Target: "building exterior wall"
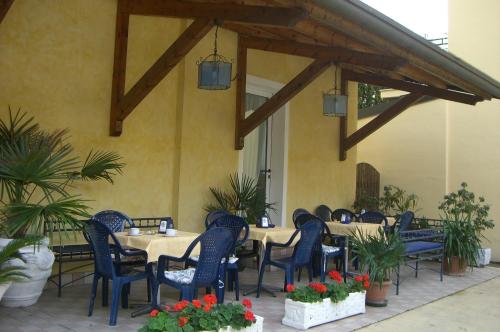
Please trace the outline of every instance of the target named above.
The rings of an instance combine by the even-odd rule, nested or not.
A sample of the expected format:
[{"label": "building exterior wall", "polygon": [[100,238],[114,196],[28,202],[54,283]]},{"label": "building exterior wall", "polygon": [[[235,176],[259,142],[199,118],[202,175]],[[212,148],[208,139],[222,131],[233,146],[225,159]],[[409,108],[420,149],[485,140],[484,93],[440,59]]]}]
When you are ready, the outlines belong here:
[{"label": "building exterior wall", "polygon": [[[123,135],[111,138],[108,133],[114,46],[116,1],[107,0],[41,1],[17,0],[11,7],[0,27],[0,117],[6,119],[8,105],[29,112],[45,129],[68,128],[76,151],[84,158],[91,149],[116,151],[123,156],[126,165],[123,176],[118,176],[114,185],[104,183],[79,185],[76,190],[88,198],[93,212],[105,209],[116,209],[133,216],[172,215],[182,230],[201,231],[203,227],[204,206],[210,199],[209,186],[226,186],[229,174],[237,170],[239,152],[234,150],[235,86],[225,91],[206,91],[197,89],[197,60],[212,51],[214,31],[209,33],[138,106],[124,122]],[[334,70],[328,70],[290,102],[287,212],[288,220],[296,207],[314,208],[319,202],[343,207],[354,199],[356,151],[349,152],[347,161],[338,162],[338,119],[322,117],[321,92],[330,89]],[[190,21],[164,18],[132,16],[130,20],[127,65],[126,91],[131,87],[188,25]],[[298,57],[250,51],[248,73],[286,84],[312,60]],[[219,50],[230,59],[236,59],[236,34],[222,29],[219,34]],[[351,131],[357,125],[354,108],[349,119]],[[349,98],[356,100],[355,91]]]},{"label": "building exterior wall", "polygon": [[[463,181],[467,182],[471,190],[480,195],[484,196],[491,206],[490,216],[497,224],[496,228],[486,233],[487,239],[484,245],[493,248],[493,260],[500,261],[500,180],[500,149],[496,148],[500,141],[500,135],[497,124],[500,123],[500,100],[482,102],[474,106],[442,101],[434,101],[412,107],[358,145],[358,161],[371,163],[381,172],[381,185],[393,184],[415,193],[421,197],[421,214],[430,217],[439,217],[438,205],[445,193],[457,190]],[[449,1],[449,51],[498,80],[500,79],[500,22],[496,17],[500,10],[500,2],[493,0],[485,0],[478,2],[463,0]],[[364,125],[369,119],[359,120],[358,127]]]}]

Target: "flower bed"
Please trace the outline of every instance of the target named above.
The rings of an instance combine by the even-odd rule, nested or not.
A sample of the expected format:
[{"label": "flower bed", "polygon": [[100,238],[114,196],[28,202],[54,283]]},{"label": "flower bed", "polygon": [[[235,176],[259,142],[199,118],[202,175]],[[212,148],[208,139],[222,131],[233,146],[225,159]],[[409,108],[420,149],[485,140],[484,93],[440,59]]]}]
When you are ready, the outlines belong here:
[{"label": "flower bed", "polygon": [[347,283],[343,283],[340,274],[336,271],[332,271],[328,274],[335,282],[330,284],[322,283],[311,283],[307,286],[300,287],[296,288],[291,285],[286,286],[289,293],[285,302],[285,315],[282,322],[285,325],[304,330],[310,327],[330,322],[365,312],[365,300],[366,290],[370,285],[368,276],[358,276]]},{"label": "flower bed", "polygon": [[217,304],[217,298],[213,295],[205,295],[203,300],[183,301],[179,302],[172,307],[167,305],[163,310],[154,310],[150,312],[150,317],[145,326],[140,329],[139,332],[194,332],[211,331],[230,332],[234,331],[249,332],[263,332],[263,318],[255,315],[251,310],[252,304],[250,300],[244,299],[241,304]]}]

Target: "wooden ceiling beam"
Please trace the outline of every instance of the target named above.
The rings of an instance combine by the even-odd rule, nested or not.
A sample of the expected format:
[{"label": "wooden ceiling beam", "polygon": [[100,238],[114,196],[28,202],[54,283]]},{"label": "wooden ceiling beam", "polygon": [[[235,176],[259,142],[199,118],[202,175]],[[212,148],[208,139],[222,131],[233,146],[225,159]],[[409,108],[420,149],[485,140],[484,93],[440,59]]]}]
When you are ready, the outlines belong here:
[{"label": "wooden ceiling beam", "polygon": [[224,22],[222,26],[225,29],[227,29],[237,33],[243,36],[249,36],[256,37],[260,38],[281,39],[278,35],[275,34],[262,29],[257,29],[257,26],[244,24],[239,24],[232,22]]},{"label": "wooden ceiling beam", "polygon": [[214,22],[209,19],[196,19],[178,38],[159,58],[146,72],[124,97],[119,104],[120,114],[120,120],[124,120],[134,109],[153,89],[185,56],[213,27]]},{"label": "wooden ceiling beam", "polygon": [[331,65],[331,61],[323,59],[317,59],[308,66],[287,84],[256,110],[247,118],[243,121],[240,132],[240,135],[244,137],[257,127],[273,114],[277,111],[291,99],[306,87],[317,77],[327,69]]},{"label": "wooden ceiling beam", "polygon": [[409,92],[413,93],[417,93],[434,97],[466,104],[474,105],[478,102],[484,99],[480,96],[463,93],[456,91],[446,90],[411,82],[392,79],[377,75],[369,74],[363,74],[351,71],[343,70],[343,74],[348,80],[381,86]]},{"label": "wooden ceiling beam", "polygon": [[413,93],[409,94],[401,97],[395,104],[362,127],[345,139],[341,147],[344,153],[366,138],[374,132],[403,112],[407,109],[413,104],[423,97],[423,94]]},{"label": "wooden ceiling beam", "polygon": [[244,43],[240,35],[238,35],[237,60],[236,101],[235,133],[235,150],[242,150],[244,146],[244,136],[242,132],[243,124],[245,120],[246,102],[246,87],[247,65],[247,48]]},{"label": "wooden ceiling beam", "polygon": [[127,0],[127,7],[130,13],[134,15],[157,16],[188,18],[195,18],[216,19],[257,24],[281,26],[293,26],[299,21],[306,17],[307,13],[304,9],[296,7],[289,8],[283,7],[257,6],[236,4],[230,4],[207,2],[191,2],[175,0]]},{"label": "wooden ceiling beam", "polygon": [[0,0],[0,23],[2,22],[7,13],[11,7],[14,1],[15,0]]},{"label": "wooden ceiling beam", "polygon": [[277,52],[319,59],[329,60],[333,62],[347,63],[355,65],[360,65],[389,70],[393,70],[405,63],[405,61],[399,58],[360,52],[337,47],[329,47],[306,44],[289,41],[285,41],[270,39],[245,37],[245,44],[249,48],[258,49],[273,52]]}]

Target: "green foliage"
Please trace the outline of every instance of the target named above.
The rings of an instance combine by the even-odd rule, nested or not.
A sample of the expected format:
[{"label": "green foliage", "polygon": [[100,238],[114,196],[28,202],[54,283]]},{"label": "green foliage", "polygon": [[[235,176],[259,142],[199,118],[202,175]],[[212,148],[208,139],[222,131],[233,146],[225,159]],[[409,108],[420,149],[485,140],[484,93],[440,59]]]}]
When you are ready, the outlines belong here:
[{"label": "green foliage", "polygon": [[210,190],[216,202],[208,204],[204,209],[208,212],[221,209],[229,212],[233,214],[240,215],[246,218],[247,222],[254,225],[262,216],[267,215],[269,211],[275,211],[274,207],[275,203],[266,203],[266,199],[265,192],[260,189],[253,178],[244,174],[241,177],[236,173],[229,175],[230,191],[224,191],[223,189],[210,187]]},{"label": "green foliage", "polygon": [[444,213],[440,218],[445,219],[445,231],[446,235],[445,250],[448,260],[453,256],[457,256],[466,260],[469,265],[475,265],[478,251],[481,247],[481,240],[484,236],[483,231],[494,227],[493,221],[488,218],[490,206],[486,203],[483,197],[476,198],[474,193],[467,190],[467,183],[463,182],[460,189],[444,196],[444,200],[440,204],[438,208]]},{"label": "green foliage", "polygon": [[417,207],[419,198],[415,193],[407,194],[405,190],[393,185],[389,185],[384,187],[384,192],[383,196],[379,200],[379,207],[382,212],[387,215],[393,215],[398,216],[407,211],[411,211],[415,212],[419,209]]},{"label": "green foliage", "polygon": [[74,155],[73,148],[67,141],[68,134],[66,130],[58,130],[51,132],[46,132],[40,129],[39,125],[25,113],[19,111],[14,114],[9,110],[9,119],[0,121],[0,221],[2,225],[2,230],[6,235],[17,238],[22,237],[26,234],[51,235],[55,231],[59,231],[69,228],[79,228],[81,224],[79,219],[88,217],[86,201],[78,195],[71,194],[69,190],[76,181],[90,181],[105,180],[111,183],[113,175],[120,174],[124,165],[121,161],[121,157],[115,153],[98,151],[89,153],[84,163],[80,163],[79,158]]},{"label": "green foliage", "polygon": [[31,245],[36,245],[42,238],[38,236],[25,236],[27,237],[12,240],[2,249],[0,251],[0,284],[7,283],[13,281],[19,281],[28,277],[22,272],[24,268],[17,266],[10,266],[4,264],[13,259],[19,259],[25,262],[25,261],[19,250],[24,247]]},{"label": "green foliage", "polygon": [[377,197],[373,197],[368,195],[360,195],[354,203],[353,205],[353,209],[358,213],[362,211],[363,209],[367,211],[378,211],[379,209],[379,200]]},{"label": "green foliage", "polygon": [[356,229],[351,238],[352,249],[354,256],[359,258],[361,272],[362,271],[368,270],[371,282],[376,282],[382,285],[383,281],[390,280],[390,275],[402,262],[402,255],[404,252],[404,246],[398,234],[385,234],[382,229],[378,229],[378,235],[363,234],[360,229]]},{"label": "green foliage", "polygon": [[370,107],[381,103],[382,101],[381,93],[380,92],[381,88],[377,86],[362,83],[358,83],[358,109],[362,109]]}]

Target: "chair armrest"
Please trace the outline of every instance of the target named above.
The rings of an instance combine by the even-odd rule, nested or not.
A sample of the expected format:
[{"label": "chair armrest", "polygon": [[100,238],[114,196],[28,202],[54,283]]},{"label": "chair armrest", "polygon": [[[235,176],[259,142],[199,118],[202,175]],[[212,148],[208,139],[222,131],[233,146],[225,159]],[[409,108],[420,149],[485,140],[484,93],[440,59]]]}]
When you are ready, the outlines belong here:
[{"label": "chair armrest", "polygon": [[297,235],[299,234],[300,230],[301,229],[297,229],[292,235],[289,240],[285,243],[267,242],[266,245],[266,251],[267,249],[267,248],[278,247],[283,248],[290,247]]}]

